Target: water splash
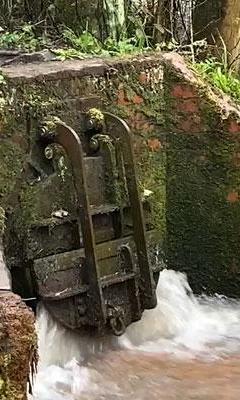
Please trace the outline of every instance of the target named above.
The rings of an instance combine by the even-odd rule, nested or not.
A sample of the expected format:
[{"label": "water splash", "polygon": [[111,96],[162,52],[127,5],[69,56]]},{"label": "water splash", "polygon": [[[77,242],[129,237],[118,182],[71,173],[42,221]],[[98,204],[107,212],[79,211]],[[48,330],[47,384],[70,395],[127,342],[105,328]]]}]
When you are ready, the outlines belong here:
[{"label": "water splash", "polygon": [[[154,310],[145,311],[142,320],[130,326],[125,335],[118,340],[118,346],[126,353],[141,352],[141,359],[144,354],[167,355],[176,359],[199,359],[212,360],[232,354],[240,353],[240,302],[228,299],[220,296],[195,298],[185,276],[181,273],[165,269],[161,274],[157,290],[158,304]],[[34,389],[34,400],[68,400],[110,398],[114,394],[114,398],[125,398],[118,383],[118,379],[113,383],[109,376],[104,376],[106,370],[112,371],[107,360],[116,349],[116,339],[108,338],[101,340],[80,337],[75,333],[67,331],[54,322],[45,310],[41,308],[38,313],[38,319],[37,323],[39,335],[40,365]],[[105,353],[104,363],[100,360],[103,352]]]},{"label": "water splash", "polygon": [[[39,341],[39,353],[40,357],[37,376],[34,386],[34,396],[29,396],[29,400],[73,400],[78,399],[79,394],[86,390],[89,387],[90,377],[96,382],[99,378],[97,371],[91,370],[84,365],[90,356],[104,352],[115,347],[117,343],[116,337],[94,338],[84,337],[72,331],[68,330],[53,320],[45,308],[40,306],[37,313],[37,329]],[[91,384],[91,391],[97,392],[97,384]]]},{"label": "water splash", "polygon": [[[12,284],[11,280],[10,273],[6,265],[4,257],[3,247],[1,235],[1,225],[0,227],[0,289],[5,290],[11,290]],[[0,208],[0,213],[1,211],[1,206]],[[1,214],[0,216],[1,218]]]},{"label": "water splash", "polygon": [[137,349],[143,351],[157,352],[174,354],[175,357],[200,357],[215,358],[240,351],[240,302],[220,296],[209,297],[203,296],[198,298],[194,297],[185,275],[181,273],[169,270],[164,270],[161,274],[157,290],[158,305],[154,310],[146,311],[143,316],[142,320],[136,324],[129,327],[126,334],[120,340],[123,346],[132,349]]}]

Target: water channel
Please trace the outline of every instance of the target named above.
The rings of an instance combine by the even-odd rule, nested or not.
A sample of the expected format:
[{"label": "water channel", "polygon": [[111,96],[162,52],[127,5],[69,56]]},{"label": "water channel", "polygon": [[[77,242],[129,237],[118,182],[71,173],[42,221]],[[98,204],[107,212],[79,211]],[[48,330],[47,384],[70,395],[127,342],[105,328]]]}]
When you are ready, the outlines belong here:
[{"label": "water channel", "polygon": [[158,296],[158,305],[156,309],[145,312],[141,321],[134,324],[127,330],[126,334],[118,339],[112,338],[99,339],[83,338],[58,326],[51,318],[44,308],[39,307],[37,322],[39,338],[40,364],[34,387],[34,393],[30,400],[111,400],[115,399],[138,400],[153,399],[176,400],[214,400],[218,399],[238,400],[240,391],[239,373],[240,369],[240,301],[225,298],[217,295],[213,297],[194,297],[184,274],[169,270],[161,271],[157,292]]}]

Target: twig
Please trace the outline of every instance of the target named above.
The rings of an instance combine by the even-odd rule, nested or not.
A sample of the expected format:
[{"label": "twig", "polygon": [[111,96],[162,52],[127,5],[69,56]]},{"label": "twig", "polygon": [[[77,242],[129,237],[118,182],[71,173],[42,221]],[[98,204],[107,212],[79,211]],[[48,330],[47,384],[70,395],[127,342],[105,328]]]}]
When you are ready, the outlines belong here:
[{"label": "twig", "polygon": [[192,62],[195,63],[195,59],[194,48],[193,44],[194,42],[193,22],[193,0],[191,0],[190,5],[190,12],[189,10],[190,14],[190,40],[192,56]]},{"label": "twig", "polygon": [[225,43],[223,38],[220,33],[218,29],[217,30],[218,34],[223,47],[224,54],[223,52],[224,60],[224,67],[225,73],[228,69],[228,51]]}]

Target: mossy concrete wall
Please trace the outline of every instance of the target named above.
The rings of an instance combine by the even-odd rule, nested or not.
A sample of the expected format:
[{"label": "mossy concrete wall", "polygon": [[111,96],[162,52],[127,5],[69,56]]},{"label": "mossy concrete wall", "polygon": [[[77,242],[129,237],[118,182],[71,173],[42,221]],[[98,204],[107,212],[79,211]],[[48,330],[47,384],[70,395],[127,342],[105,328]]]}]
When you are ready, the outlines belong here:
[{"label": "mossy concrete wall", "polygon": [[239,160],[240,152],[239,134],[240,130],[240,110],[228,98],[214,92],[203,84],[191,71],[187,70],[184,62],[170,55],[166,56],[173,65],[168,71],[166,78],[166,101],[168,111],[166,125],[168,132],[167,181],[167,243],[168,267],[187,272],[192,286],[196,292],[221,293],[230,296],[240,296],[239,263],[240,208],[239,200],[240,180]]},{"label": "mossy concrete wall", "polygon": [[[27,258],[26,245],[27,233],[30,227],[51,217],[53,212],[62,208],[72,213],[75,208],[75,198],[68,167],[63,171],[58,164],[58,173],[45,177],[45,166],[35,164],[37,122],[50,115],[56,115],[69,124],[81,135],[81,123],[80,112],[92,106],[110,111],[125,119],[133,131],[135,154],[137,159],[140,188],[152,191],[153,220],[160,233],[160,238],[168,267],[187,272],[191,283],[196,291],[218,292],[230,295],[240,296],[238,249],[239,251],[239,201],[240,197],[239,178],[239,111],[226,100],[215,94],[200,81],[177,54],[165,54],[131,59],[106,61],[100,60],[56,62],[2,68],[8,82],[2,89],[5,100],[2,109],[1,139],[0,188],[1,202],[7,213],[7,229],[5,237],[5,249],[9,268],[15,271],[14,277],[23,276]],[[24,288],[20,287],[17,277],[14,282],[15,287],[21,294]],[[26,286],[31,277],[26,273]]]}]

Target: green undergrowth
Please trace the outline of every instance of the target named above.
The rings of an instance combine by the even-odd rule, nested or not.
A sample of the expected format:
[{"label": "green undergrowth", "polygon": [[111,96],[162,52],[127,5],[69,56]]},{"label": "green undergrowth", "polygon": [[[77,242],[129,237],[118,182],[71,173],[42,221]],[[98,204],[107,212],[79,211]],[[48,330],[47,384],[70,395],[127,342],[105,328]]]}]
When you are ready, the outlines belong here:
[{"label": "green undergrowth", "polygon": [[132,23],[134,27],[130,32],[123,31],[121,35],[117,38],[113,36],[109,36],[104,40],[100,40],[97,35],[89,31],[87,26],[78,33],[65,26],[60,26],[58,32],[58,37],[52,37],[47,33],[43,33],[30,23],[25,24],[12,31],[0,31],[0,50],[4,49],[9,50],[17,50],[24,52],[31,53],[45,49],[51,50],[55,54],[58,59],[63,61],[69,59],[82,59],[92,57],[109,57],[139,54],[149,51],[170,51],[179,51],[179,45],[176,41],[171,40],[167,43],[163,42],[159,43],[154,42],[153,38],[148,36],[144,24],[140,24],[135,18],[132,18]]},{"label": "green undergrowth", "polygon": [[105,41],[103,43],[96,39],[91,33],[85,32],[79,36],[77,36],[72,32],[68,30],[64,32],[64,37],[68,46],[52,50],[60,60],[72,59],[76,58],[79,59],[83,59],[87,57],[96,56],[106,57],[127,55],[128,54],[138,54],[143,52],[147,50],[147,48],[141,45],[136,38],[125,38],[116,42],[114,39],[109,38]]},{"label": "green undergrowth", "polygon": [[230,70],[222,63],[213,58],[194,64],[194,69],[206,80],[212,85],[216,88],[229,95],[236,101],[240,103],[240,78],[234,72]]},{"label": "green undergrowth", "polygon": [[49,49],[61,60],[71,59],[76,58],[81,59],[93,56],[116,56],[128,54],[140,53],[149,49],[148,40],[143,30],[137,29],[133,37],[128,37],[124,35],[117,40],[109,37],[104,41],[101,41],[86,29],[79,35],[70,29],[66,28],[63,29],[56,43],[46,36],[40,35],[39,37],[33,26],[29,24],[25,24],[17,30],[12,32],[8,31],[0,33],[0,49],[18,50],[30,53],[44,49]]},{"label": "green undergrowth", "polygon": [[68,28],[63,29],[57,41],[52,40],[46,36],[38,36],[33,26],[26,24],[17,30],[12,32],[8,31],[0,33],[0,49],[15,50],[30,53],[47,49],[54,53],[58,59],[63,61],[69,59],[83,59],[93,57],[109,57],[140,54],[150,51],[158,51],[165,50],[172,51],[178,48],[177,44],[174,42],[154,44],[150,42],[148,37],[145,33],[144,29],[136,29],[133,36],[129,37],[125,33],[118,39],[109,37],[103,41],[99,40],[94,34],[85,29],[81,34],[77,34],[72,30]]},{"label": "green undergrowth", "polygon": [[24,24],[20,29],[12,31],[13,32],[7,31],[0,33],[0,49],[17,50],[21,50],[29,52],[37,51],[49,45],[48,39],[43,36],[38,37],[34,31],[33,27],[29,24]]},{"label": "green undergrowth", "polygon": [[65,29],[63,32],[63,38],[68,48],[61,50],[64,51],[67,56],[67,51],[75,49],[74,50],[80,54],[105,55],[109,56],[110,55],[126,54],[130,53],[139,52],[146,48],[146,42],[142,34],[138,33],[138,35],[130,38],[124,37],[118,41],[111,38],[107,38],[103,43],[99,40],[91,33],[86,30],[79,36],[69,29]]}]

